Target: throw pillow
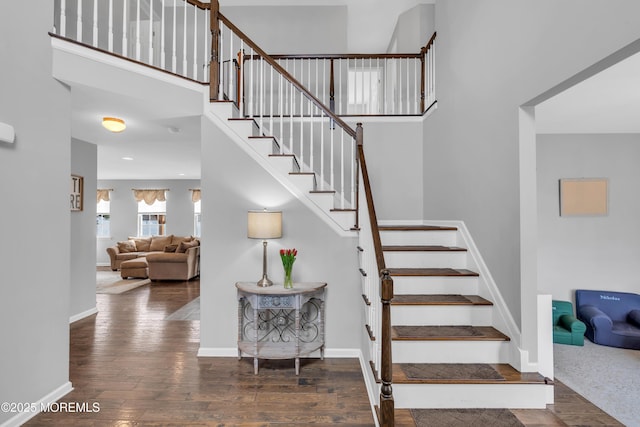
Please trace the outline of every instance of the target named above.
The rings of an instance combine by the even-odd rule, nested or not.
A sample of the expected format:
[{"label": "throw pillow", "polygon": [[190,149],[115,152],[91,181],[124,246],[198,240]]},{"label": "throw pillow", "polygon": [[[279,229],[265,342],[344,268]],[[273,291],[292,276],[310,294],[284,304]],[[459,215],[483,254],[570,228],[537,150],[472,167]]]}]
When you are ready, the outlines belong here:
[{"label": "throw pillow", "polygon": [[172,239],[171,244],[179,245],[182,242],[187,242],[192,240],[192,237],[190,236],[183,237],[174,235]]},{"label": "throw pillow", "polygon": [[129,237],[129,240],[134,241],[136,245],[137,251],[142,252],[147,252],[150,250],[151,238],[152,237]]},{"label": "throw pillow", "polygon": [[128,241],[123,241],[117,242],[117,247],[118,245],[119,252],[124,253],[136,252],[137,251],[136,247],[135,242],[131,240],[126,240]]},{"label": "throw pillow", "polygon": [[179,253],[184,253],[190,248],[194,247],[199,246],[199,242],[197,241],[191,241],[189,242],[181,242],[178,246],[176,252]]},{"label": "throw pillow", "polygon": [[178,245],[176,244],[177,245],[171,244],[173,245],[168,245],[164,247],[164,252],[176,252]]},{"label": "throw pillow", "polygon": [[164,249],[164,247],[171,244],[172,235],[167,235],[169,236],[154,236],[151,238],[150,251],[155,251],[162,252]]}]

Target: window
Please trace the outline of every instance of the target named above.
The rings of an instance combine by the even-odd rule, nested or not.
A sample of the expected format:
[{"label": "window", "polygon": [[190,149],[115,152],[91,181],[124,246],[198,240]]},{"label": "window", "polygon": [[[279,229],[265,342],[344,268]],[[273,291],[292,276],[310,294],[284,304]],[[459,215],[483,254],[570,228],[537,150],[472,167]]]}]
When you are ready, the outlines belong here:
[{"label": "window", "polygon": [[152,205],[148,205],[142,200],[138,202],[138,236],[166,235],[166,201],[155,201]]},{"label": "window", "polygon": [[198,202],[194,202],[194,236],[199,237],[201,237],[201,200],[196,201]]},{"label": "window", "polygon": [[358,69],[349,69],[348,74],[348,101],[347,110],[348,114],[377,114],[381,113],[381,106],[379,100],[379,94],[381,94],[381,70],[376,68],[370,69],[356,68]]},{"label": "window", "polygon": [[100,200],[97,204],[96,229],[96,236],[99,238],[106,238],[111,237],[110,228],[110,201]]}]

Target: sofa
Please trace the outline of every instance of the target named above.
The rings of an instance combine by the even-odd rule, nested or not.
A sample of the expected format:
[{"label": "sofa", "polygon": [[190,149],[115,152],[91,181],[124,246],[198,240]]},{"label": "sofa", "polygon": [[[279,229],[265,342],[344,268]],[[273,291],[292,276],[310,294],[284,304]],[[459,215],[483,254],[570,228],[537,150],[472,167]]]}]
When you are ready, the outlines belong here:
[{"label": "sofa", "polygon": [[552,302],[553,342],[555,343],[582,346],[584,345],[584,335],[586,331],[586,325],[574,316],[573,307],[572,303],[567,301],[553,300]]},{"label": "sofa", "polygon": [[597,344],[614,347],[633,349],[640,349],[640,295],[631,293],[593,290],[575,290],[577,317],[586,324],[586,335],[588,339]]},{"label": "sofa", "polygon": [[[199,275],[200,241],[192,236],[185,237],[170,235],[165,236],[139,237],[131,237],[126,241],[119,241],[116,245],[106,249],[110,257],[110,265],[112,270],[116,271],[120,269],[123,263],[128,264],[130,260],[146,261],[148,265],[148,277],[152,280],[188,280]],[[138,273],[135,277],[140,277]]]}]

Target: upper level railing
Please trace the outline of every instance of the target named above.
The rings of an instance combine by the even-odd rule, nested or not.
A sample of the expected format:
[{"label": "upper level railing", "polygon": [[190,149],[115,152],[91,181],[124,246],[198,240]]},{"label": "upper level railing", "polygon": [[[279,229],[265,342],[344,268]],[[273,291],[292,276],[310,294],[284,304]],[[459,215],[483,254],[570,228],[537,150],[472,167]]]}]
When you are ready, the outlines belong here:
[{"label": "upper level railing", "polygon": [[209,4],[192,0],[54,0],[54,34],[114,54],[127,58],[197,81],[207,83],[209,79],[209,69],[211,38]]}]

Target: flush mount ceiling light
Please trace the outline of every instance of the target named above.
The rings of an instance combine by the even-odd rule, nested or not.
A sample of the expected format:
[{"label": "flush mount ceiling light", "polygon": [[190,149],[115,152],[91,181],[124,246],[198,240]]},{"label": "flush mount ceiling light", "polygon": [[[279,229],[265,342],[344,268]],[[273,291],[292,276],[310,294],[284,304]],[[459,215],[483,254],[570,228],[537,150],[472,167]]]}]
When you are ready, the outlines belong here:
[{"label": "flush mount ceiling light", "polygon": [[124,120],[118,118],[112,117],[103,117],[102,122],[103,127],[110,131],[115,133],[122,132],[126,127]]}]

